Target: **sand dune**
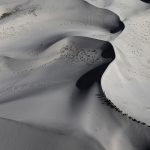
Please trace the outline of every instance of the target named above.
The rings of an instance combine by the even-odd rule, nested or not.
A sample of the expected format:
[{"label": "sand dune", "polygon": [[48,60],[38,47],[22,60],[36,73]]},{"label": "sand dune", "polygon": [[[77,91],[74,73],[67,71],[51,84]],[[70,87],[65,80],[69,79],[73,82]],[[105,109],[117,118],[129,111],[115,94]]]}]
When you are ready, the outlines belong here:
[{"label": "sand dune", "polygon": [[[115,61],[111,65],[111,66],[106,72],[103,79],[103,87],[107,93],[106,95],[122,110],[127,114],[137,119],[150,125],[149,112],[149,96],[150,96],[149,92],[150,82],[149,83],[150,71],[149,58],[150,54],[149,47],[150,46],[149,41],[149,23],[150,25],[149,18],[149,9],[143,11],[139,11],[135,16],[131,17],[125,21],[125,29],[120,36],[113,41],[113,45],[116,53],[116,57]],[[114,75],[114,80],[110,80],[108,79]],[[116,89],[110,88],[110,87],[115,85]],[[122,94],[117,94],[119,90]]]},{"label": "sand dune", "polygon": [[[9,0],[0,0],[0,119],[0,132],[1,136],[0,149],[13,150],[39,150],[43,149],[64,150],[110,150],[139,150],[148,149],[150,138],[148,125],[150,125],[149,111],[150,107],[149,98],[149,90],[150,86],[149,73],[150,56],[149,47],[149,9],[150,5],[148,1],[132,0],[61,0],[14,0],[10,2]],[[146,123],[145,126],[130,119],[103,103],[106,99],[103,93],[104,90],[106,97],[122,111],[138,121]],[[9,135],[15,137],[10,139]]]}]

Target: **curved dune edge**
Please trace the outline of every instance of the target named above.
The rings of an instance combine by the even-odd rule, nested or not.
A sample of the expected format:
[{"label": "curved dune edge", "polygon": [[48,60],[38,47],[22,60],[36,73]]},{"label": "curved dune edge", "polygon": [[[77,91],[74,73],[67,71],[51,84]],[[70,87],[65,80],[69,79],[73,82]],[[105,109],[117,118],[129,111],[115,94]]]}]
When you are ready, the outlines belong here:
[{"label": "curved dune edge", "polygon": [[[112,42],[116,55],[116,59],[105,72],[102,81],[102,87],[105,92],[107,97],[124,113],[139,121],[146,123],[149,127],[150,123],[149,104],[149,96],[150,98],[149,89],[150,85],[149,74],[149,58],[150,54],[149,49],[150,45],[149,44],[149,9],[144,11],[140,11],[136,14],[132,16],[124,22],[126,27],[122,34]],[[113,77],[113,80],[108,79]],[[110,87],[115,87],[115,91],[113,88]]]}]

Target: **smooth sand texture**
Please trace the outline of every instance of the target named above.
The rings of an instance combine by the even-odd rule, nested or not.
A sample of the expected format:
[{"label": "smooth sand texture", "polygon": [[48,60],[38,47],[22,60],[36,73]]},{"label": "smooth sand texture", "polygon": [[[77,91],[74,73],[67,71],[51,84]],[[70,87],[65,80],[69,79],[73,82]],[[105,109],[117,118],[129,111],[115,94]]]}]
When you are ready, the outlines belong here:
[{"label": "smooth sand texture", "polygon": [[[9,0],[0,0],[0,119],[0,138],[0,149],[13,150],[42,150],[40,149],[49,150],[106,150],[143,150],[149,149],[150,135],[149,128],[130,120],[126,117],[102,103],[103,98],[98,98],[97,94],[101,94],[101,85],[107,97],[121,110],[138,120],[146,123],[150,126],[149,109],[150,105],[149,98],[149,55],[149,4],[138,0],[81,0],[20,0],[15,0],[10,2]],[[114,58],[114,50],[116,57],[112,63]],[[8,137],[13,135],[13,139]]]},{"label": "smooth sand texture", "polygon": [[[114,47],[116,55],[116,59],[115,60],[104,74],[102,82],[103,88],[108,98],[119,108],[125,113],[142,122],[144,122],[148,125],[150,125],[150,103],[149,99],[150,95],[149,88],[150,90],[150,79],[149,81],[150,73],[150,62],[149,64],[150,57],[150,53],[149,49],[150,45],[150,33],[149,29],[150,21],[149,22],[150,14],[149,16],[150,11],[149,9],[143,10],[139,9],[139,11],[134,15],[132,14],[125,22],[125,29],[118,38],[115,39],[112,43]],[[109,80],[109,78],[113,78],[115,80]],[[115,88],[110,87],[116,87]]]}]

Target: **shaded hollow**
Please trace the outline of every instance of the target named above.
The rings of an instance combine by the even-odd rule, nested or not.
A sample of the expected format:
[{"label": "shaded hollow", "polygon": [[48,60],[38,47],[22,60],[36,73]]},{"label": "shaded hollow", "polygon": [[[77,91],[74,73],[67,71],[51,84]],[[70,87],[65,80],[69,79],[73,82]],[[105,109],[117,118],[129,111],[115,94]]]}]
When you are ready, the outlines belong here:
[{"label": "shaded hollow", "polygon": [[116,33],[124,30],[125,26],[123,22],[121,20],[118,25],[119,26],[117,26],[110,31],[110,33]]},{"label": "shaded hollow", "polygon": [[141,1],[146,3],[150,3],[150,0],[141,0]]},{"label": "shaded hollow", "polygon": [[88,90],[93,84],[93,83],[98,81],[98,83],[101,78],[104,72],[110,63],[114,60],[115,56],[114,49],[112,45],[110,43],[106,42],[103,47],[103,51],[101,55],[101,56],[106,59],[109,59],[109,61],[105,61],[101,64],[95,68],[89,71],[80,77],[76,83],[77,88],[81,90]]}]

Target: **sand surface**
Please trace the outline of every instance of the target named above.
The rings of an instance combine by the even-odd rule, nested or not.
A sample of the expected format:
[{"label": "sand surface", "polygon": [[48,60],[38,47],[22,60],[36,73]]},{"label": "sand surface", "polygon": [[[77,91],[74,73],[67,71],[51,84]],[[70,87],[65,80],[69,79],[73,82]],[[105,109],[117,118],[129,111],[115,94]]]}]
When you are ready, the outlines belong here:
[{"label": "sand surface", "polygon": [[[149,99],[150,95],[149,88],[150,90],[150,30],[150,3],[137,0],[34,0],[0,0],[0,149],[5,150],[62,150],[121,150],[146,150],[150,148],[150,116],[150,103]],[[138,121],[146,123],[145,125],[135,122],[103,103],[103,94],[102,90],[115,106],[125,113]]]}]

